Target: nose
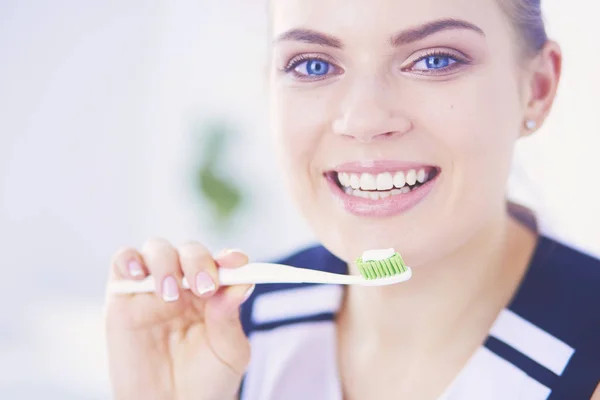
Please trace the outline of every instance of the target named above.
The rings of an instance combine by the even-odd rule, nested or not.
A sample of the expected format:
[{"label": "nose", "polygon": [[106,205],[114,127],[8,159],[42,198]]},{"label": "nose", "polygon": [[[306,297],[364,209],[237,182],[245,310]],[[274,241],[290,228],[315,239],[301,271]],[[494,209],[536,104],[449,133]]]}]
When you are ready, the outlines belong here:
[{"label": "nose", "polygon": [[336,134],[363,142],[369,142],[375,139],[386,138],[403,135],[412,129],[412,122],[404,113],[400,104],[401,100],[391,85],[385,82],[379,82],[375,79],[365,79],[353,83],[343,95],[340,104],[337,118],[333,120],[332,131]]}]

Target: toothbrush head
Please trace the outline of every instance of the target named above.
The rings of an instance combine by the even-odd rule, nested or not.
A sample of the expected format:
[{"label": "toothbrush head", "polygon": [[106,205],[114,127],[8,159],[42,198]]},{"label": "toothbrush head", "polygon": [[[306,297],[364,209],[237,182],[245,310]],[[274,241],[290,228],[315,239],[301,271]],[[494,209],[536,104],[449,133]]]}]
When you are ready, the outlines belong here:
[{"label": "toothbrush head", "polygon": [[400,275],[409,271],[409,269],[405,264],[400,254],[392,248],[389,249],[365,251],[362,255],[356,259],[356,264],[361,274],[365,279],[370,280],[394,277]]}]

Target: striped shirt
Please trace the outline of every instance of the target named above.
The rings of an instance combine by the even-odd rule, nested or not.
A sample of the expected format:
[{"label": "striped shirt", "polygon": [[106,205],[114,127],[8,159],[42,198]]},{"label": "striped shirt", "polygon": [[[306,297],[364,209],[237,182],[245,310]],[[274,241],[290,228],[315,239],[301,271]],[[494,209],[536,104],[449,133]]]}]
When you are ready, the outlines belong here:
[{"label": "striped shirt", "polygon": [[[600,379],[600,261],[541,235],[524,279],[509,305],[501,311],[490,330],[486,341],[473,355],[439,400],[589,400]],[[241,388],[241,400],[342,400],[343,396],[336,356],[337,347],[334,317],[341,304],[343,288],[335,285],[295,284],[259,285],[242,309],[242,322],[252,347],[252,358]],[[347,265],[319,245],[301,251],[279,262],[289,265],[347,274]]]}]

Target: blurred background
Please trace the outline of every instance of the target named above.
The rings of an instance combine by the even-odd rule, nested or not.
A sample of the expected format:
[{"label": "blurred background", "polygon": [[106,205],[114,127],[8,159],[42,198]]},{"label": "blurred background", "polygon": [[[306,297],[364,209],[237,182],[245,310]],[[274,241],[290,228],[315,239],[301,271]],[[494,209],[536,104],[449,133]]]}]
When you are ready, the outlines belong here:
[{"label": "blurred background", "polygon": [[[163,236],[177,244],[188,239],[199,239],[216,251],[226,246],[246,249],[253,259],[272,259],[314,240],[285,193],[270,150],[264,77],[267,46],[266,17],[264,3],[241,0],[52,1],[0,0],[0,399],[109,399],[103,332],[102,303],[108,263],[115,250],[124,245],[140,246],[149,236]],[[565,55],[564,74],[554,111],[544,127],[536,135],[519,143],[509,190],[511,197],[537,209],[543,232],[600,257],[600,192],[597,183],[600,125],[597,39],[600,27],[588,0],[543,0],[550,35],[561,42]]]}]

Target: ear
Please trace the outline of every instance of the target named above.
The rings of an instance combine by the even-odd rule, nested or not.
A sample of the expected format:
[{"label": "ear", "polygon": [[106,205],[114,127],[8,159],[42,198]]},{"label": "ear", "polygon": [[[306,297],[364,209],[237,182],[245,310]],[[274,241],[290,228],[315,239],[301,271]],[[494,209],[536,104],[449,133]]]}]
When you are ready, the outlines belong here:
[{"label": "ear", "polygon": [[562,70],[562,53],[559,45],[553,41],[548,41],[531,62],[528,77],[525,101],[526,106],[523,124],[523,135],[528,135],[534,130],[542,125],[550,111],[555,99]]}]

